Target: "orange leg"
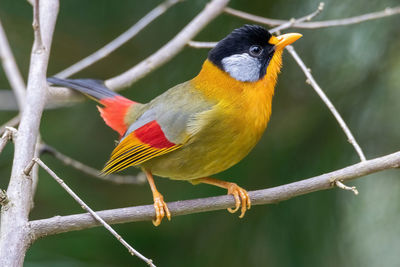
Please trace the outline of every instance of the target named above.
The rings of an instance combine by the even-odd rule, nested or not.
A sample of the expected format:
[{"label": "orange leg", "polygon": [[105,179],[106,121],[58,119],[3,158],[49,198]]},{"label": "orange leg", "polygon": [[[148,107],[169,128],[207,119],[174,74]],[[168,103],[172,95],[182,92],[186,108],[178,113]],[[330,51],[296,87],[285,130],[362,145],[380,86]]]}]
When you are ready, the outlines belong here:
[{"label": "orange leg", "polygon": [[231,213],[235,213],[240,207],[241,205],[241,214],[238,218],[243,218],[245,214],[246,210],[251,208],[251,203],[250,198],[246,190],[240,187],[235,183],[223,181],[216,179],[206,177],[208,178],[201,178],[193,180],[192,182],[197,183],[204,183],[214,185],[223,188],[227,189],[229,194],[233,195],[233,196],[235,200],[235,209],[229,208],[227,209]]},{"label": "orange leg", "polygon": [[152,221],[155,227],[156,226],[160,225],[160,224],[165,214],[169,221],[170,219],[171,221],[171,215],[166,203],[164,202],[163,197],[158,191],[155,185],[154,180],[152,175],[150,171],[143,170],[146,175],[149,184],[153,195],[154,205],[155,210],[156,214],[156,219]]}]

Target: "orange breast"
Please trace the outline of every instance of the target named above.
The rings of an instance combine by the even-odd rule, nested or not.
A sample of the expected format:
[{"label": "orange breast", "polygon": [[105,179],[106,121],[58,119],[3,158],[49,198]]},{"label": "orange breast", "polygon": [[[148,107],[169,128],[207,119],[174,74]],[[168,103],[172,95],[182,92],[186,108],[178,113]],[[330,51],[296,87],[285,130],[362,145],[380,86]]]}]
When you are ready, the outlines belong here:
[{"label": "orange breast", "polygon": [[227,118],[233,118],[229,125],[239,130],[246,128],[259,136],[262,134],[265,129],[271,114],[272,100],[277,77],[281,64],[281,54],[279,53],[273,57],[267,69],[267,72],[263,79],[255,82],[243,82],[236,80],[209,61],[206,60],[199,75],[192,80],[193,85],[209,99],[218,103],[219,108],[228,115]]}]

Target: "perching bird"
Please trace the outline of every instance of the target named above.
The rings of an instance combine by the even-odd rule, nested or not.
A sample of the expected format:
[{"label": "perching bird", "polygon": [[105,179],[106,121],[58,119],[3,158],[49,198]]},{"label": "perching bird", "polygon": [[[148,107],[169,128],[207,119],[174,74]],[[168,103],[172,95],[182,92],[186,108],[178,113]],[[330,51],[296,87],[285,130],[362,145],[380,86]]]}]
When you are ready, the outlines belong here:
[{"label": "perching bird", "polygon": [[102,81],[89,79],[59,79],[54,77],[47,79],[50,83],[79,91],[95,99],[104,106],[98,108],[106,124],[119,133],[121,138],[102,171],[106,174],[120,171],[131,166],[138,166],[143,170],[152,190],[156,215],[153,224],[158,226],[165,215],[170,221],[171,213],[154,183],[153,175],[179,180],[187,180],[194,184],[205,183],[225,188],[235,198],[235,208],[227,210],[233,213],[241,208],[241,219],[250,207],[250,199],[246,190],[233,183],[210,178],[210,176],[225,170],[236,164],[248,154],[260,139],[270,118],[272,100],[274,89],[281,66],[283,48],[299,39],[303,35],[295,33],[273,36],[264,27],[253,25],[246,25],[235,30],[222,40],[211,50],[198,75],[191,80],[177,85],[146,104],[134,102],[108,89]]}]

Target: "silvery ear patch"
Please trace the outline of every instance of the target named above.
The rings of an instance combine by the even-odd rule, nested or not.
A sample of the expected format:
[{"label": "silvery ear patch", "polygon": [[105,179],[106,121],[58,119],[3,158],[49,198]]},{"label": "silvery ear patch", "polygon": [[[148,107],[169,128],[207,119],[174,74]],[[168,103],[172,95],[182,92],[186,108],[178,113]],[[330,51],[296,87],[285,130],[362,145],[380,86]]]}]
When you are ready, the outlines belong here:
[{"label": "silvery ear patch", "polygon": [[251,56],[247,53],[238,54],[232,55],[228,57],[223,58],[221,62],[224,70],[229,73],[231,77],[237,80],[245,82],[254,82],[260,79],[260,71],[261,65],[260,61],[256,58]]}]

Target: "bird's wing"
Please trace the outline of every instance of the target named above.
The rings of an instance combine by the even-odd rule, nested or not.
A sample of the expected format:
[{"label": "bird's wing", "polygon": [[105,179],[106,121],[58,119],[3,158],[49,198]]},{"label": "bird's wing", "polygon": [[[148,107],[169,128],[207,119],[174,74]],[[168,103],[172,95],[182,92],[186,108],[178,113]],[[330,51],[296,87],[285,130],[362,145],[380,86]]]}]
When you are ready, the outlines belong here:
[{"label": "bird's wing", "polygon": [[193,134],[192,127],[193,123],[193,119],[203,112],[211,109],[213,105],[206,100],[203,95],[193,88],[188,81],[173,88],[156,98],[147,105],[146,109],[139,118],[130,125],[117,147],[113,151],[109,160],[103,169],[103,173],[107,174],[120,171],[128,167],[140,164],[150,159],[170,152],[180,148],[190,139]]},{"label": "bird's wing", "polygon": [[165,135],[161,127],[157,121],[154,120],[149,122],[125,136],[114,150],[111,155],[103,170],[103,173],[107,174],[120,171],[128,167],[140,164],[150,159],[164,154],[179,148],[184,144],[176,144],[170,141]]}]

